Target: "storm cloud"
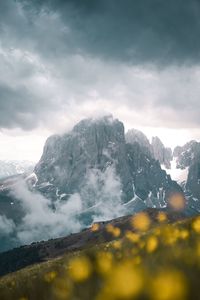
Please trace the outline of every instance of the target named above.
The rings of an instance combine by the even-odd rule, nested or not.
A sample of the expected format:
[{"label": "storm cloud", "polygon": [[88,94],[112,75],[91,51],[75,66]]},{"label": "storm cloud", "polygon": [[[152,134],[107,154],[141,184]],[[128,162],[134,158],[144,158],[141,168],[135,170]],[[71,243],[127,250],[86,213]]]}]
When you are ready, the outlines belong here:
[{"label": "storm cloud", "polygon": [[84,50],[88,53],[110,59],[121,60],[127,60],[134,63],[155,62],[161,62],[165,63],[174,62],[194,62],[199,60],[199,54],[200,42],[197,37],[199,33],[200,27],[199,14],[200,16],[200,4],[198,0],[193,0],[189,1],[185,0],[170,1],[158,0],[138,0],[134,1],[130,0],[108,0],[87,0],[83,1],[79,0],[70,0],[66,1],[60,0],[49,0],[44,1],[34,1],[34,8],[28,0],[22,2],[29,12],[33,11],[37,12],[36,7],[39,8],[38,12],[45,11],[58,13],[66,27],[65,42],[77,49]]},{"label": "storm cloud", "polygon": [[43,127],[53,131],[59,130],[89,115],[110,112],[124,121],[134,126],[147,126],[181,128],[199,127],[200,63],[200,42],[198,38],[200,31],[200,2],[196,0],[189,1],[185,0],[170,1],[158,0],[140,0],[136,1],[126,0],[84,0],[70,0],[66,1],[56,0],[31,1],[21,0],[15,1],[9,0],[0,2],[0,128],[21,128],[25,130],[31,130],[38,127]]}]

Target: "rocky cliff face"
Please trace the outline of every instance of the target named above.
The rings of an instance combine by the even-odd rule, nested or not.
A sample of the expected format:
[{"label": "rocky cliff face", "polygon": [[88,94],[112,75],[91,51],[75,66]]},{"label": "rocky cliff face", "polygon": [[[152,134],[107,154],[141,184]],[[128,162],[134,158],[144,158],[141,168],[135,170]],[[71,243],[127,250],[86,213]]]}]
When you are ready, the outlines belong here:
[{"label": "rocky cliff face", "polygon": [[199,143],[193,140],[181,147],[179,146],[174,149],[173,156],[176,157],[177,168],[185,169],[186,167],[190,167],[195,157],[198,156],[199,150]]},{"label": "rocky cliff face", "polygon": [[136,129],[131,129],[130,131],[129,129],[125,136],[126,142],[130,144],[138,143],[142,149],[144,153],[148,155],[153,157],[153,150],[152,146],[149,141],[145,134],[140,131]]},{"label": "rocky cliff face", "polygon": [[168,169],[172,168],[171,167],[172,156],[172,152],[171,148],[165,148],[165,147],[161,141],[158,137],[153,137],[152,140],[152,145],[154,158],[159,161],[161,165],[163,165]]},{"label": "rocky cliff face", "polygon": [[185,188],[188,194],[189,192],[190,198],[195,200],[200,199],[200,144],[196,141],[193,140],[187,143],[182,147],[179,146],[174,149],[174,153],[173,154],[176,159],[177,168],[184,169],[189,168],[188,176],[185,187]]},{"label": "rocky cliff face", "polygon": [[48,139],[44,148],[44,152],[40,161],[35,168],[35,172],[38,178],[38,182],[37,185],[40,186],[44,183],[48,183],[53,186],[58,188],[59,193],[72,194],[76,192],[80,192],[85,186],[87,182],[89,172],[93,170],[98,170],[104,173],[109,166],[115,166],[117,174],[122,178],[123,189],[126,194],[131,189],[130,173],[129,168],[125,160],[126,154],[124,131],[124,127],[122,123],[109,117],[106,117],[100,120],[94,121],[90,119],[82,121],[75,126],[71,132],[62,136],[53,136]]},{"label": "rocky cliff face", "polygon": [[189,169],[188,177],[186,185],[186,188],[191,191],[192,194],[195,198],[200,199],[200,156],[199,156],[194,159],[192,164]]},{"label": "rocky cliff face", "polygon": [[[96,221],[103,221],[144,210],[150,207],[169,210],[168,201],[172,193],[183,193],[181,187],[162,170],[158,159],[154,159],[149,150],[149,144],[145,136],[135,132],[137,139],[130,134],[125,138],[123,123],[111,117],[105,117],[97,120],[89,119],[81,121],[68,133],[61,135],[55,135],[47,139],[44,149],[43,154],[32,175],[0,182],[0,205],[1,211],[0,220],[9,225],[9,237],[0,231],[0,242],[5,243],[7,248],[23,244],[28,238],[28,242],[36,241],[47,237],[50,238],[70,233],[85,227]],[[200,201],[196,200],[187,192],[187,200],[184,212],[191,215],[200,212]],[[188,189],[193,188],[198,193],[198,183],[199,175],[198,166],[191,169],[191,176],[188,182]],[[2,249],[0,244],[0,251],[6,249]],[[198,157],[196,162],[200,161]]]},{"label": "rocky cliff face", "polygon": [[180,190],[180,188],[161,168],[159,162],[152,158],[148,150],[149,144],[146,139],[142,135],[143,145],[138,143],[137,139],[133,140],[131,132],[127,134],[125,142],[124,127],[122,123],[109,117],[104,117],[103,119],[97,120],[84,120],[75,126],[71,132],[62,136],[53,136],[48,139],[44,148],[44,152],[35,170],[38,179],[37,188],[46,193],[55,199],[57,195],[70,195],[74,193],[80,193],[83,199],[84,197],[85,187],[88,186],[88,180],[89,174],[95,170],[95,174],[105,174],[109,168],[113,168],[115,177],[120,181],[121,188],[120,197],[123,203],[127,203],[135,198],[139,199],[144,209],[147,202],[156,207],[166,206],[167,196],[172,190]]}]

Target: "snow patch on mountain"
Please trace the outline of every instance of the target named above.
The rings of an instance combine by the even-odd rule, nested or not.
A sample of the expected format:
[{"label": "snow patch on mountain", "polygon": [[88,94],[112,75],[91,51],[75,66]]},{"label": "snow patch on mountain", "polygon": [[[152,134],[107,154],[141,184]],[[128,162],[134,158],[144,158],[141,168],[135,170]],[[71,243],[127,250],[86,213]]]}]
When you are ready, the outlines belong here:
[{"label": "snow patch on mountain", "polygon": [[14,161],[4,160],[6,161],[0,160],[0,179],[19,174],[28,173],[32,172],[34,168],[34,163],[29,161],[18,161],[12,160]]},{"label": "snow patch on mountain", "polygon": [[180,184],[187,181],[189,169],[189,167],[187,167],[183,169],[177,168],[177,159],[175,156],[171,162],[171,169],[167,169],[163,164],[161,165],[162,169],[166,171],[167,174],[171,176],[172,180],[174,180],[178,182]]}]

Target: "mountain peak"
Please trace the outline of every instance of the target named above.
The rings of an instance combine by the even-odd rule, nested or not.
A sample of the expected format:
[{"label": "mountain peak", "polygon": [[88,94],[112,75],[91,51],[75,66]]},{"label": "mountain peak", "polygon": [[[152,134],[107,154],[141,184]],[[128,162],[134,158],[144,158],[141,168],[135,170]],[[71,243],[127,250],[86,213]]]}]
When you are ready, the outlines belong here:
[{"label": "mountain peak", "polygon": [[82,120],[74,126],[72,131],[75,132],[81,132],[82,134],[82,131],[89,127],[100,126],[104,125],[105,126],[113,126],[117,124],[121,124],[123,127],[123,123],[116,119],[110,114],[111,115],[106,115],[101,117],[93,118],[87,118]]},{"label": "mountain peak", "polygon": [[130,129],[126,134],[126,142],[132,144],[137,143],[143,148],[144,148],[145,153],[152,156],[152,148],[150,143],[148,139],[144,133],[139,130],[135,129]]},{"label": "mountain peak", "polygon": [[166,148],[162,142],[159,137],[155,136],[156,137],[152,137],[152,142],[153,154],[155,158],[155,159],[159,161],[161,165],[163,165],[168,169],[172,168],[171,167],[171,162],[173,158],[172,156],[172,152],[171,148]]}]

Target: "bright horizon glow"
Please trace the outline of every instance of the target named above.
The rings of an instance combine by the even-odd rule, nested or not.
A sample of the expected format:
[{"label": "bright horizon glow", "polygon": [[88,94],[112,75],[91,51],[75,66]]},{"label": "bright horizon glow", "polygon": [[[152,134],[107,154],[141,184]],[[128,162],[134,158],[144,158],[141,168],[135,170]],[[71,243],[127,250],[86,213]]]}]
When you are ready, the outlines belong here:
[{"label": "bright horizon glow", "polygon": [[[12,130],[8,130],[0,132],[0,160],[26,160],[31,161],[37,163],[42,155],[44,145],[46,140],[50,135],[55,133],[45,130],[34,130],[29,132]],[[181,146],[193,139],[199,141],[199,129],[178,129],[155,127],[149,127],[131,126],[130,122],[127,124],[122,120],[124,123],[126,133],[129,129],[133,128],[137,129],[141,131],[146,135],[150,142],[153,136],[158,136],[166,147],[174,148],[179,145]],[[67,132],[68,130],[64,130]]]},{"label": "bright horizon glow", "polygon": [[[146,135],[150,142],[153,136],[158,136],[166,147],[168,147],[172,148],[172,150],[177,146],[182,146],[193,139],[199,141],[200,139],[199,133],[199,129],[179,129],[165,128],[145,127],[137,127],[135,128],[141,131]],[[191,134],[191,130],[192,132],[194,134]]]}]

